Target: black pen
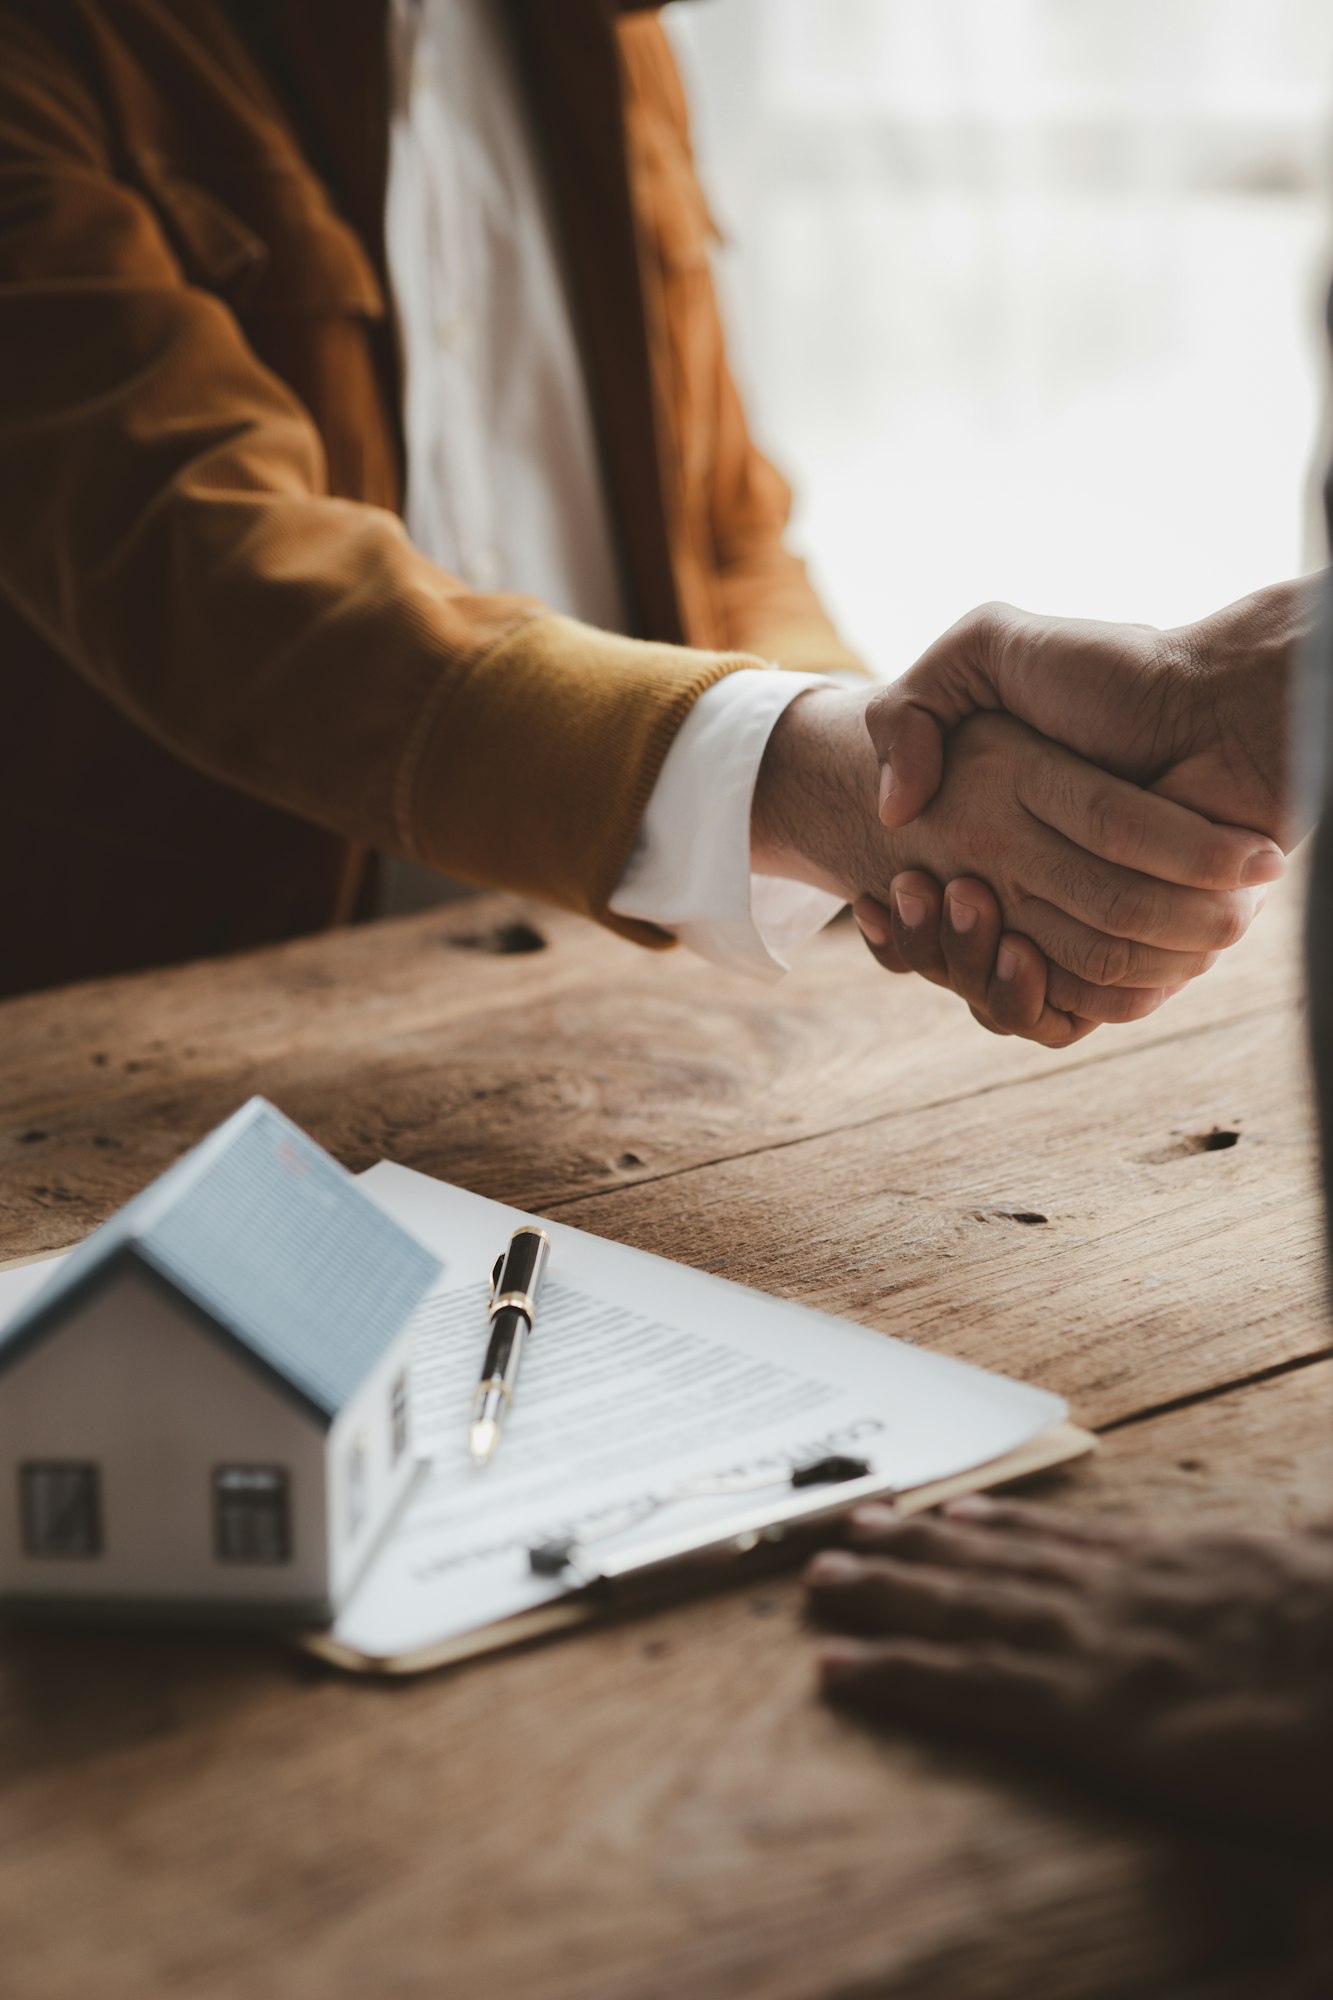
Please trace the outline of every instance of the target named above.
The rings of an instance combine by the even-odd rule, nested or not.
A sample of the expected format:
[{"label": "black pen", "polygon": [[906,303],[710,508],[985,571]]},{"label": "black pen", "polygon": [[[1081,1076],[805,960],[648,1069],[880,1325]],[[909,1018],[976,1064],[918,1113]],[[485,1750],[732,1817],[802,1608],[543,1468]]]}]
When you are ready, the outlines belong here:
[{"label": "black pen", "polygon": [[550,1239],[542,1229],[527,1224],[513,1233],[507,1252],[496,1263],[489,1306],[490,1336],[480,1380],[475,1391],[469,1435],[469,1451],[474,1466],[488,1464],[500,1441],[503,1416],[512,1403],[526,1339],[535,1321],[537,1295],[550,1248]]}]

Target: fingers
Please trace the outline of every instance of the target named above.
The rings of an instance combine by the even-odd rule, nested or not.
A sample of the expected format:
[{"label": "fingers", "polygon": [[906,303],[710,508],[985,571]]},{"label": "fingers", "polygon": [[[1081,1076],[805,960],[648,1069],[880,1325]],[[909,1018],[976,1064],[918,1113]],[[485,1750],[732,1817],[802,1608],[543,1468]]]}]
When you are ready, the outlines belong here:
[{"label": "fingers", "polygon": [[1239,827],[1217,824],[1169,800],[1113,776],[1066,752],[1058,750],[1025,763],[1020,794],[1038,817],[1082,849],[1123,869],[1203,891],[1234,891],[1279,880],[1286,863],[1281,850],[1272,840]]},{"label": "fingers", "polygon": [[[987,885],[973,878],[957,878],[945,887],[941,942],[952,988],[972,1006],[986,1009],[1002,938],[1002,921],[998,902]],[[1032,950],[1017,960],[1009,953],[1003,992],[1003,1016],[991,1014],[998,1033],[1024,1033],[1038,1021],[1046,998],[1046,965],[1040,954]]]},{"label": "fingers", "polygon": [[1030,894],[1048,902],[1066,916],[1107,935],[1186,955],[1193,969],[1186,977],[1206,968],[1203,959],[1240,941],[1261,904],[1263,890],[1205,891],[1120,868],[1048,830],[1031,848],[1026,878]]},{"label": "fingers", "polygon": [[[1182,885],[1179,877],[1191,866],[1204,873],[1200,846],[1214,840],[1236,842],[1236,828],[1217,828],[1193,815],[1158,826],[1154,815],[1170,803],[1106,775],[1054,745],[999,719],[971,727],[970,748],[981,746],[992,767],[1007,768],[1016,799],[1032,817],[1032,842],[1021,845],[1023,891],[1010,910],[1049,959],[1094,985],[1179,986],[1205,968],[1209,954],[1230,947],[1244,935],[1264,895],[1264,887],[1219,889]],[[1239,872],[1254,865],[1254,836],[1248,836],[1249,860],[1225,863],[1215,855],[1209,867]],[[1119,940],[1180,956],[1152,959],[1124,952]],[[1152,873],[1122,865],[1114,855],[1133,851]],[[1092,949],[1088,931],[1109,942]],[[1069,931],[1069,922],[1083,927],[1083,934]]]},{"label": "fingers", "polygon": [[[952,881],[943,894],[930,876],[911,870],[893,879],[888,906],[866,895],[853,904],[854,916],[877,963],[888,972],[916,974],[956,992],[967,1002],[979,1024],[994,1034],[1018,1036],[1054,1050],[1073,1046],[1100,1024],[1143,1019],[1163,1003],[1171,988],[1101,986],[1049,963],[1029,939],[1002,932],[998,903],[986,885],[970,877]],[[1055,913],[1047,913],[1051,934],[1067,939],[1066,951],[1100,967],[1098,941]]]},{"label": "fingers", "polygon": [[1028,939],[1006,933],[1000,937],[991,965],[983,970],[977,983],[980,998],[970,1002],[974,1018],[992,1032],[1027,1039],[1051,1049],[1065,1048],[1092,1031],[1095,1022],[1079,1023],[1046,1003],[1048,968],[1045,958]]},{"label": "fingers", "polygon": [[1121,1024],[1145,1018],[1156,1011],[1189,982],[1154,988],[1099,986],[1068,972],[1062,967],[1053,965],[1049,969],[1047,987],[1049,1005],[1069,1016],[1082,1017],[1094,1022]]},{"label": "fingers", "polygon": [[835,1641],[823,1648],[820,1661],[823,1692],[833,1699],[874,1715],[902,1715],[973,1735],[1047,1745],[1064,1739],[1070,1719],[1071,1679],[1060,1660],[993,1643],[964,1646],[913,1638]]},{"label": "fingers", "polygon": [[[936,983],[949,986],[970,1003],[982,1004],[1000,940],[1000,912],[988,887],[979,883],[952,883],[944,896],[932,877],[916,870],[902,872],[891,880],[889,907],[864,897],[853,907],[859,923],[864,912],[879,936],[884,936],[895,967],[913,971]],[[1037,956],[1039,971],[1034,994],[1029,979],[1016,1004],[1034,1018],[1041,1012],[1045,982],[1044,962]]]},{"label": "fingers", "polygon": [[889,916],[896,949],[905,964],[934,983],[950,985],[949,971],[942,944],[943,896],[939,884],[930,876],[919,871],[910,871],[894,878],[890,886]]},{"label": "fingers", "polygon": [[1076,1591],[1090,1583],[1093,1566],[1103,1560],[1102,1552],[1088,1545],[1076,1545],[1063,1538],[1032,1532],[989,1532],[962,1520],[955,1521],[938,1514],[895,1516],[869,1530],[862,1523],[870,1509],[859,1509],[848,1529],[856,1552],[886,1556],[899,1563],[918,1564],[940,1571],[965,1573],[992,1581],[1003,1578]]},{"label": "fingers", "polygon": [[[1081,1020],[1046,1003],[1048,967],[1041,953],[1027,939],[1003,934],[998,903],[985,883],[966,877],[950,883],[943,896],[933,878],[919,871],[905,871],[891,882],[889,907],[865,896],[852,907],[877,963],[894,972],[910,971],[954,990],[967,1002],[979,1024],[994,1034],[1019,1036],[1050,1048],[1067,1048],[1093,1030],[1098,1017],[1115,1018],[1129,1009],[1129,999],[1099,995],[1095,988],[1077,981],[1089,1003]],[[1149,996],[1134,995],[1136,1004]]]},{"label": "fingers", "polygon": [[[939,940],[942,902],[940,887],[928,875],[914,874],[909,878],[898,878],[892,886],[890,908],[869,895],[858,898],[852,906],[853,916],[872,955],[883,969],[897,973],[915,972],[937,984],[948,985],[948,970]],[[894,892],[902,881],[905,885],[903,904]]]},{"label": "fingers", "polygon": [[[1170,986],[1100,984],[1048,962],[1030,939],[1002,932],[999,906],[987,885],[973,878],[958,878],[942,893],[930,875],[909,870],[893,879],[888,906],[866,895],[852,905],[855,918],[878,965],[892,973],[914,973],[959,993],[988,1032],[1017,1036],[1056,1050],[1074,1045],[1101,1023],[1137,1020],[1155,1011],[1192,969],[1173,954],[1157,958],[1149,950],[1127,951],[1116,941],[1101,939],[1055,910],[1044,910],[1045,931],[1053,946],[1095,972],[1114,971],[1136,978],[1172,975]],[[1205,970],[1213,961],[1206,955],[1193,964],[1193,971]]]},{"label": "fingers", "polygon": [[[1112,1011],[1100,1004],[1095,988],[1083,987],[1092,1003],[1081,1010],[1083,1018],[1075,1018],[1076,1010],[1054,1002],[1050,992],[1052,969],[1031,940],[1011,933],[999,934],[1000,914],[992,894],[983,884],[964,877],[946,889],[943,945],[951,985],[966,998],[979,1024],[998,1034],[1020,1036],[1052,1049],[1067,1048],[1091,1033],[1100,1018],[1112,1018]],[[977,913],[976,921],[959,927],[958,907],[970,905]]]},{"label": "fingers", "polygon": [[946,887],[941,939],[951,987],[967,1001],[979,1023],[998,1034],[1019,1036],[1049,1047],[1065,1046],[1073,1036],[1072,1024],[1045,1004],[1048,969],[1044,957],[1028,940],[1003,934],[999,905],[987,885],[972,878],[958,878]]},{"label": "fingers", "polygon": [[1014,1034],[1053,1050],[1061,1050],[1072,1046],[1093,1032],[1100,1024],[1094,1020],[1082,1020],[1047,1006],[1035,1027],[1026,1030],[998,1028],[992,1018],[980,1008],[972,1008],[973,1018],[991,1033]]},{"label": "fingers", "polygon": [[805,1573],[811,1609],[820,1619],[861,1637],[833,1640],[821,1653],[822,1690],[830,1697],[873,1714],[898,1715],[1026,1744],[1063,1741],[1073,1727],[1104,1643],[1097,1617],[1101,1586],[1120,1569],[1130,1531],[1113,1523],[1080,1521],[1060,1511],[970,1495],[945,1514],[900,1517],[889,1505],[870,1503],[856,1510],[849,1525],[854,1549],[826,1551],[815,1557]]},{"label": "fingers", "polygon": [[853,917],[872,956],[884,970],[897,974],[907,973],[916,969],[905,962],[894,938],[891,912],[870,896],[862,896],[852,904]]},{"label": "fingers", "polygon": [[[937,984],[947,985],[972,1005],[983,1006],[1000,942],[1001,922],[998,904],[989,889],[982,883],[952,883],[944,896],[933,878],[919,871],[906,871],[892,878],[889,909],[876,905],[881,922],[890,927],[896,960]],[[1004,1022],[986,1021],[997,1033],[1023,1032],[1042,1015],[1045,987],[1045,963],[1034,951],[1014,992]]]},{"label": "fingers", "polygon": [[1019,1582],[983,1580],[898,1562],[883,1556],[862,1556],[842,1550],[828,1550],[815,1557],[805,1573],[812,1611],[821,1619],[846,1631],[872,1636],[909,1633],[922,1638],[957,1640],[994,1638],[1015,1646],[1059,1652],[1070,1650],[1077,1641],[1076,1618],[1069,1597]]},{"label": "fingers", "polygon": [[[937,918],[939,891],[932,878],[911,870],[895,878],[892,887],[894,933],[898,954],[911,968],[952,989],[966,1001],[979,1025],[1000,1036],[1017,1036],[1051,1048],[1065,1048],[1092,1030],[1093,1022],[1076,1022],[1046,1003],[1048,969],[1045,959],[1028,940],[1003,934],[998,903],[985,883],[966,877],[950,883],[944,895],[942,915]],[[925,921],[908,924],[907,916],[918,919],[924,906]]]},{"label": "fingers", "polygon": [[[1205,950],[1185,951],[1143,941],[1104,929],[1093,915],[1072,914],[1038,894],[1019,896],[1014,913],[1036,945],[1052,963],[1085,984],[1069,989],[1082,1000],[1092,1002],[1087,987],[1132,987],[1160,992],[1169,987],[1178,987],[1201,975],[1215,963],[1215,954]],[[1090,887],[1085,906],[1091,911],[1099,898]],[[1098,1011],[1091,1003],[1086,1011]]]},{"label": "fingers", "polygon": [[[967,1001],[980,1025],[997,1034],[1019,1036],[1053,1049],[1067,1047],[1089,1035],[1100,1020],[1128,1018],[1131,1001],[1137,1011],[1151,1011],[1151,995],[1110,994],[1061,974],[1069,989],[1078,988],[1078,1005],[1056,999],[1049,988],[1053,972],[1040,951],[1026,938],[1002,932],[999,906],[987,884],[967,876],[950,882],[946,887],[940,940],[950,986]],[[916,879],[904,875],[896,883]]]},{"label": "fingers", "polygon": [[[1140,1531],[1126,1521],[1104,1516],[1082,1517],[1062,1508],[976,1493],[948,1502],[941,1511],[946,1520],[993,1532],[1037,1535],[1075,1547],[1120,1552],[1143,1539]],[[885,1523],[876,1518],[881,1514],[893,1515],[889,1509],[865,1506],[857,1510],[852,1519],[855,1523],[874,1513],[869,1529],[882,1529]]]}]

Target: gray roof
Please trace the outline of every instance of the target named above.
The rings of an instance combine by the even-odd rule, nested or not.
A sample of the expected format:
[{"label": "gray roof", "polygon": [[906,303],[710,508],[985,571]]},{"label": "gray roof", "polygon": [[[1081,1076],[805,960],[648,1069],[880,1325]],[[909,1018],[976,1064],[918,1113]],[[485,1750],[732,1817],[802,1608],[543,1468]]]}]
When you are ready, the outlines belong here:
[{"label": "gray roof", "polygon": [[440,1273],[440,1263],[360,1190],[353,1177],[264,1099],[254,1098],[83,1242],[0,1333],[0,1372],[37,1339],[59,1327],[67,1309],[127,1261],[139,1263],[187,1300],[216,1331],[238,1345],[324,1424],[338,1415]]}]

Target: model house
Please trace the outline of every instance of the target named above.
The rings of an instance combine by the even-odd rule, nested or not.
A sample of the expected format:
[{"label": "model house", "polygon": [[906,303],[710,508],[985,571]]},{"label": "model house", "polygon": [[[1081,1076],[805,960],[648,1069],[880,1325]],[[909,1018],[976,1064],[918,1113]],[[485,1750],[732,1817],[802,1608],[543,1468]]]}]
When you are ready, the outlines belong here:
[{"label": "model house", "polygon": [[268,1614],[281,1619],[324,1619],[334,1613],[374,1552],[417,1470],[410,1416],[411,1315],[440,1272],[437,1260],[377,1207],[350,1175],[270,1105],[256,1097],[81,1245],[0,1334],[0,1594],[10,1601]]}]

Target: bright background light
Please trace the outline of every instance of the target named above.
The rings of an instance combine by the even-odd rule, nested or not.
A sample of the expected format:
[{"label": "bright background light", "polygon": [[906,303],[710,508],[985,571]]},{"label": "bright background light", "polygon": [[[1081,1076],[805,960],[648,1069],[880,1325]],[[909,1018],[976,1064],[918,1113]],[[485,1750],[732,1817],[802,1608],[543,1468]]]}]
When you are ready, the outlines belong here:
[{"label": "bright background light", "polygon": [[882,673],[895,674],[970,604],[1001,596],[1036,609],[1174,624],[1321,560],[1312,501],[1324,402],[1323,302],[1329,274],[1327,111],[1333,100],[1333,9],[1319,0],[690,0],[669,12],[691,87],[701,163],[726,241],[719,269],[757,431],[799,488],[798,533],[843,630]]}]

